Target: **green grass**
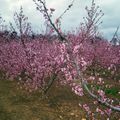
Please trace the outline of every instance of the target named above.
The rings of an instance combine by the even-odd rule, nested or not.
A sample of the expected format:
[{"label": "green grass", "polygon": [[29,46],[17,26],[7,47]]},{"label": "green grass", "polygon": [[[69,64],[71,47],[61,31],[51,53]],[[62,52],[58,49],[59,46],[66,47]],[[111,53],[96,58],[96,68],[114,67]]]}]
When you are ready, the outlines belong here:
[{"label": "green grass", "polygon": [[[103,90],[104,90],[106,95],[110,95],[114,97],[116,97],[120,99],[120,95],[119,94],[120,88],[119,87],[115,87],[115,86],[111,88],[105,88],[104,86]],[[96,90],[102,89],[101,88],[101,86],[97,85],[95,85]],[[90,85],[89,83],[88,88],[91,88],[91,84]],[[93,84],[92,83],[92,85],[93,85]],[[103,86],[102,85],[102,87],[103,87]]]},{"label": "green grass", "polygon": [[119,89],[117,88],[110,88],[112,89],[107,89],[106,88],[105,93],[108,94],[115,96],[120,97],[119,93],[118,95]]}]

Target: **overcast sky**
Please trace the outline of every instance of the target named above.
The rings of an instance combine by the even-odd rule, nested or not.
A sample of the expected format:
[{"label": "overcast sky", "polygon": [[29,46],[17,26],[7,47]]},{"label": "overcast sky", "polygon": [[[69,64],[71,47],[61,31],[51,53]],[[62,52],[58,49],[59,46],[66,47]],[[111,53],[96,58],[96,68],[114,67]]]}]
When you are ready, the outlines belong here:
[{"label": "overcast sky", "polygon": [[[13,22],[13,15],[15,11],[19,11],[20,6],[22,5],[23,7],[24,13],[29,17],[29,21],[31,22],[33,27],[35,31],[39,31],[44,27],[43,22],[44,20],[41,14],[37,11],[36,12],[36,7],[33,1],[34,0],[0,0],[0,13],[3,18],[8,22],[10,21]],[[104,15],[102,19],[103,23],[100,28],[100,32],[102,32],[106,38],[111,39],[111,38],[115,31],[118,25],[119,27],[120,23],[120,5],[120,0],[95,0],[97,5],[101,6],[100,7],[103,11],[105,15]],[[91,0],[75,0],[74,6],[71,8],[63,18],[62,23],[62,28],[67,31],[75,28],[78,27],[83,20],[82,18],[85,16],[85,9],[84,9],[86,5],[89,6],[91,5]],[[69,4],[72,1],[70,0],[46,0],[46,2],[49,8],[55,8],[54,17],[52,18],[57,18],[65,9]]]}]

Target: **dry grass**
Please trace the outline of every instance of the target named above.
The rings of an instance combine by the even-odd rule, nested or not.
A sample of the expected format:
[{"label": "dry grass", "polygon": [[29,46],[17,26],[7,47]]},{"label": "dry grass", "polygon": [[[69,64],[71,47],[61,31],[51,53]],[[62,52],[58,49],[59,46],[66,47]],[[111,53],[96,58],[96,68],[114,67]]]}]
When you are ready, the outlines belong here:
[{"label": "dry grass", "polygon": [[[84,110],[82,110],[78,104],[80,103],[82,104],[87,103],[89,104],[91,109],[94,110],[95,108],[93,104],[93,99],[90,98],[90,96],[79,97],[72,93],[70,88],[65,86],[58,87],[54,87],[55,85],[53,86],[47,94],[47,99],[44,95],[44,97],[41,97],[41,93],[40,93],[37,91],[33,93],[29,93],[29,94],[23,90],[17,89],[17,85],[15,81],[1,80],[0,81],[0,120],[82,120],[82,118],[86,118],[86,115]],[[117,120],[119,119],[119,115],[118,113],[114,115],[113,115],[110,120]],[[97,118],[97,120],[106,120],[106,116],[104,119],[103,116],[98,115]]]}]

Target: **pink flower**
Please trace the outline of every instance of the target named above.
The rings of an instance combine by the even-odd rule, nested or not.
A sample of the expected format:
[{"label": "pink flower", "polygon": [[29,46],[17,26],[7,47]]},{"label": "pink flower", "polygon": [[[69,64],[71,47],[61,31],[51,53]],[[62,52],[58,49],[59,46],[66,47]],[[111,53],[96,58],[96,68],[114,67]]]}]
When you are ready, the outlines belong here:
[{"label": "pink flower", "polygon": [[98,90],[98,93],[101,97],[105,95],[105,92],[102,90]]},{"label": "pink flower", "polygon": [[83,90],[81,86],[76,84],[77,85],[72,86],[72,91],[76,92],[74,93],[76,94],[80,96],[81,96],[85,95],[83,94]]},{"label": "pink flower", "polygon": [[76,45],[74,48],[73,53],[78,53],[78,51],[80,47],[80,45]]},{"label": "pink flower", "polygon": [[104,111],[100,110],[102,109],[96,108],[96,112],[100,113],[102,116],[104,113]]},{"label": "pink flower", "polygon": [[91,111],[88,105],[86,104],[84,104],[83,107],[85,111],[89,114],[91,113]]},{"label": "pink flower", "polygon": [[94,76],[90,76],[89,79],[91,80],[95,80],[95,77]]},{"label": "pink flower", "polygon": [[106,109],[105,112],[109,117],[112,112],[112,110],[110,109]]}]

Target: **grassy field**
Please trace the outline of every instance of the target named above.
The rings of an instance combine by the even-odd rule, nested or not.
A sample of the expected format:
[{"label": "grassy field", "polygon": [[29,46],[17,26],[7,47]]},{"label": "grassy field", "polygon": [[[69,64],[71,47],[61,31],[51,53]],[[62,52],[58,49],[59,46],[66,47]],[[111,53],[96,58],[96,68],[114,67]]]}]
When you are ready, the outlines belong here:
[{"label": "grassy field", "polygon": [[28,94],[25,91],[17,89],[17,85],[15,82],[3,80],[0,80],[0,120],[81,120],[85,115],[78,105],[79,101],[78,97],[73,94],[74,93],[69,92],[69,89],[63,88],[62,89],[58,88],[51,90],[47,97],[49,98],[41,98],[41,94],[39,92]]},{"label": "grassy field", "polygon": [[[92,107],[93,105],[93,100],[85,96],[81,98],[81,97],[76,96],[75,94],[71,92],[70,88],[66,87],[52,87],[48,93],[47,95],[47,99],[46,97],[41,97],[41,95],[39,92],[29,93],[29,94],[23,90],[17,89],[18,87],[16,82],[5,80],[0,80],[0,120],[81,120],[84,118],[86,118],[85,112],[82,110],[78,104],[81,103],[85,103],[89,101],[89,105],[90,103]],[[117,93],[116,95],[116,88],[115,90],[113,89],[112,91],[108,90],[106,90],[107,94],[111,93],[110,94],[110,95],[115,93],[115,95],[119,97]],[[109,120],[118,120],[119,116],[119,114],[118,113],[116,117],[115,115]],[[104,120],[104,118],[101,118],[99,115],[97,120]],[[85,119],[83,120],[87,120],[89,119]]]}]

